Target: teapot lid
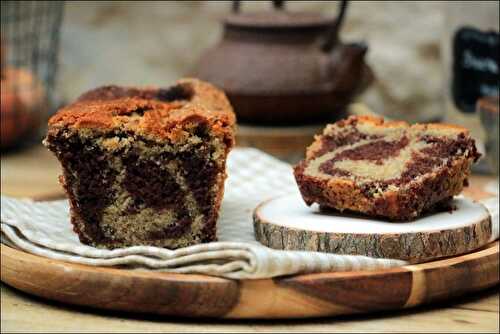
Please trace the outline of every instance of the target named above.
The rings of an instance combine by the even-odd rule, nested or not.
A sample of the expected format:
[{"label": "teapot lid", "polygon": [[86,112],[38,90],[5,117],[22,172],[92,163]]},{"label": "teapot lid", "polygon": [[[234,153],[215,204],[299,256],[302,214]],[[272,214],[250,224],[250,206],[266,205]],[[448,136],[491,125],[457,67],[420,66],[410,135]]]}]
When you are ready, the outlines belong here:
[{"label": "teapot lid", "polygon": [[299,12],[277,11],[273,11],[271,12],[255,12],[231,14],[224,19],[224,24],[227,26],[239,28],[266,29],[287,29],[291,28],[295,29],[300,28],[326,28],[332,25],[332,23],[335,19],[331,17],[327,17],[311,12]]}]

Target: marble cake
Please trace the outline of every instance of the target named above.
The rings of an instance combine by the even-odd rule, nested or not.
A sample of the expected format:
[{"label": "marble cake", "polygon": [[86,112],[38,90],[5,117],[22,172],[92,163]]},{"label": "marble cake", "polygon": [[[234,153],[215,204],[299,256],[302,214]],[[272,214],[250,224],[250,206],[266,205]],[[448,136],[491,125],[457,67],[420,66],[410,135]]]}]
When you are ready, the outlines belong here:
[{"label": "marble cake", "polygon": [[216,222],[224,188],[226,158],[234,143],[235,116],[224,93],[207,83],[194,79],[183,79],[170,88],[140,88],[109,86],[98,88],[84,94],[74,103],[62,109],[49,120],[48,134],[43,143],[54,153],[61,163],[63,172],[60,181],[69,196],[73,228],[83,243],[104,248],[114,248],[137,245],[150,245],[162,247],[175,248],[216,240]]},{"label": "marble cake", "polygon": [[352,117],[327,126],[322,135],[316,136],[314,143],[307,149],[306,158],[294,167],[294,174],[304,201],[309,205],[317,203],[323,208],[328,208],[342,211],[346,210],[397,221],[411,220],[428,211],[444,204],[455,195],[460,193],[467,181],[472,165],[480,156],[475,147],[475,143],[465,128],[443,124],[418,124],[411,126],[404,122],[385,122],[380,118],[366,116]]}]

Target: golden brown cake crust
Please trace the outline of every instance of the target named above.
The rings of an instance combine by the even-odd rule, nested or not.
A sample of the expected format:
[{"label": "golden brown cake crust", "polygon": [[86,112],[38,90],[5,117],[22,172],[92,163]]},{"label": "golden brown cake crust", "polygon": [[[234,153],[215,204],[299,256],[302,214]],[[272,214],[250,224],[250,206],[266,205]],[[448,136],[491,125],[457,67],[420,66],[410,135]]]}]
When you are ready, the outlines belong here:
[{"label": "golden brown cake crust", "polygon": [[187,123],[194,122],[207,122],[214,134],[219,135],[233,141],[235,118],[232,108],[224,93],[210,84],[196,79],[181,79],[172,87],[168,89],[152,88],[142,88],[111,86],[104,86],[85,93],[77,99],[75,103],[63,108],[49,120],[49,130],[66,127],[71,127],[77,129],[84,128],[110,130],[123,127],[151,138],[168,139],[174,142],[183,136],[182,126]]},{"label": "golden brown cake crust", "polygon": [[[294,167],[294,174],[303,198],[308,205],[316,203],[323,207],[359,212],[373,216],[385,217],[394,220],[410,220],[429,210],[461,192],[469,174],[471,165],[479,156],[467,129],[453,125],[441,124],[418,124],[411,126],[404,122],[386,122],[381,118],[363,116],[349,118],[327,126],[322,135],[316,136],[313,144],[307,149],[306,158]],[[410,160],[405,164],[399,179],[395,178],[366,181],[350,175],[349,170],[336,170],[330,178],[322,174],[312,175],[307,170],[312,161],[335,150],[362,142],[370,145],[370,141],[375,142],[386,141],[382,134],[386,131],[402,131],[405,137],[408,130],[424,135],[423,140],[429,140],[430,144],[425,149],[431,153],[439,147],[441,158],[449,155],[450,160],[442,166],[419,174],[419,170],[425,167],[427,156],[421,156],[417,162]],[[370,129],[372,137],[358,132],[345,132],[346,129]],[[391,152],[381,152],[379,160],[375,160],[381,167]],[[370,162],[369,157],[357,157],[360,165]],[[440,139],[444,143],[439,146]],[[431,156],[427,161],[433,161]],[[321,165],[315,169],[322,169]]]}]

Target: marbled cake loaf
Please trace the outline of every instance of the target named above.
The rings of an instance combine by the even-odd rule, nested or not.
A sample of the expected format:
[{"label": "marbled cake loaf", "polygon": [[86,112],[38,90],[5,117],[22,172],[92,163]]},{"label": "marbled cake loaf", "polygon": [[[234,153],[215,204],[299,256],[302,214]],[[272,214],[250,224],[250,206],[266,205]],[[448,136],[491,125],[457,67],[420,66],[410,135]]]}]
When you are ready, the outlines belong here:
[{"label": "marbled cake loaf", "polygon": [[147,88],[143,89],[112,86],[98,88],[83,95],[74,103],[62,109],[49,120],[48,134],[44,143],[57,157],[62,165],[63,173],[60,180],[68,195],[71,207],[71,220],[75,231],[83,243],[99,247],[113,248],[136,245],[150,245],[175,248],[216,240],[216,222],[224,188],[226,156],[234,144],[233,130],[235,119],[231,106],[223,93],[211,85],[194,79],[184,79],[168,89]]},{"label": "marbled cake loaf", "polygon": [[460,193],[470,173],[471,166],[479,157],[473,140],[465,128],[442,124],[418,124],[411,126],[404,122],[385,122],[380,118],[363,116],[349,118],[327,126],[322,135],[316,136],[314,143],[307,149],[306,158],[294,168],[294,174],[303,198],[308,205],[318,203],[321,207],[339,210],[348,210],[374,216],[385,217],[391,220],[411,220]]}]

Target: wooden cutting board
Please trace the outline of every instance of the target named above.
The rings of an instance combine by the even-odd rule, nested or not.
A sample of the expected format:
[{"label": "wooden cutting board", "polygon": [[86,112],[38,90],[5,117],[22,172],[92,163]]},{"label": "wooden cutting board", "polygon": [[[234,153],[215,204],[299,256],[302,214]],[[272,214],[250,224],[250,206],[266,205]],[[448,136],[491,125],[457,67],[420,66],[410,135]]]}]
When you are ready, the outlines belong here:
[{"label": "wooden cutting board", "polygon": [[311,274],[269,279],[238,281],[206,276],[137,271],[114,268],[94,267],[58,261],[30,254],[2,245],[1,250],[1,281],[25,292],[53,300],[96,308],[187,317],[260,318],[302,318],[373,312],[384,310],[400,309],[447,299],[493,286],[499,283],[499,243],[497,241],[474,253],[431,262],[384,270]]},{"label": "wooden cutting board", "polygon": [[[187,317],[246,318],[299,318],[318,317],[401,309],[448,299],[487,288],[499,284],[499,242],[497,241],[471,253],[430,262],[383,270],[309,274],[267,279],[239,281],[201,275],[187,275],[81,265],[40,257],[1,244],[1,280],[12,287],[37,296],[66,303],[86,306],[94,308]],[[478,200],[493,195],[483,190],[484,181],[477,182],[477,186],[466,189],[464,194]],[[48,196],[42,196],[38,200],[47,200]]]}]

